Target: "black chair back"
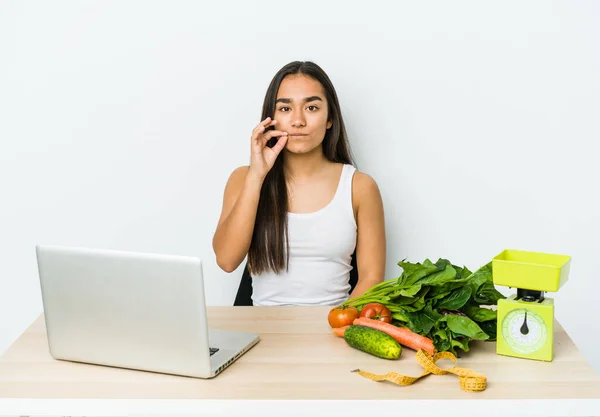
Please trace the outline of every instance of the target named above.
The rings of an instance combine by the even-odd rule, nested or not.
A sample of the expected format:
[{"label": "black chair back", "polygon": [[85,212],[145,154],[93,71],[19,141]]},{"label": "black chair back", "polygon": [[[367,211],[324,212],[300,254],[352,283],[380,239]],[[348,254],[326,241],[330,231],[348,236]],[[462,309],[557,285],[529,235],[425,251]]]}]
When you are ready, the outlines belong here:
[{"label": "black chair back", "polygon": [[[252,297],[252,278],[249,273],[248,269],[246,264],[242,276],[234,302],[234,306],[253,306]],[[353,253],[351,259],[351,265],[352,267],[349,278],[350,288],[349,294],[353,291],[358,281],[358,274],[355,253]]]}]

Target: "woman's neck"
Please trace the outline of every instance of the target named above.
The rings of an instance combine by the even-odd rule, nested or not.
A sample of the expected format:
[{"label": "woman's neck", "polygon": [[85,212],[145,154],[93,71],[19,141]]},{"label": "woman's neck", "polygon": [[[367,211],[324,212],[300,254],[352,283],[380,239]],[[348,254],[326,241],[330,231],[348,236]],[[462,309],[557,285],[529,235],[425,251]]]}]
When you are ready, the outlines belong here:
[{"label": "woman's neck", "polygon": [[286,152],[285,157],[285,169],[286,175],[292,182],[304,182],[318,174],[331,163],[324,155],[321,146],[308,153],[304,154],[297,154]]}]

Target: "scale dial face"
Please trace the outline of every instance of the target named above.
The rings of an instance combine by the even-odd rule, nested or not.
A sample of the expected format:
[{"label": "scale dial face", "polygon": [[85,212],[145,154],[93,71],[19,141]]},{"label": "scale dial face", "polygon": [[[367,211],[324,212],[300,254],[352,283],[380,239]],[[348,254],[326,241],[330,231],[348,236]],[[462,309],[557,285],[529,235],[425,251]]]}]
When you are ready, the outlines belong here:
[{"label": "scale dial face", "polygon": [[511,311],[506,315],[502,323],[502,334],[508,346],[516,352],[523,354],[530,354],[535,352],[542,348],[546,343],[548,335],[547,327],[545,322],[541,316],[532,310],[524,308],[519,308]]}]

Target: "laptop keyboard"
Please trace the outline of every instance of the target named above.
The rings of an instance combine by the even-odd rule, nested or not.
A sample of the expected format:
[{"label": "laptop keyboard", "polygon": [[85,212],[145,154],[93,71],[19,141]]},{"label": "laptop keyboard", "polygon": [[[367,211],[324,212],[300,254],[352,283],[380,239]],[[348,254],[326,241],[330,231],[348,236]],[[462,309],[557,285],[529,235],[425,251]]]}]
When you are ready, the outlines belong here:
[{"label": "laptop keyboard", "polygon": [[210,353],[210,357],[211,356],[219,350],[218,348],[209,348]]}]

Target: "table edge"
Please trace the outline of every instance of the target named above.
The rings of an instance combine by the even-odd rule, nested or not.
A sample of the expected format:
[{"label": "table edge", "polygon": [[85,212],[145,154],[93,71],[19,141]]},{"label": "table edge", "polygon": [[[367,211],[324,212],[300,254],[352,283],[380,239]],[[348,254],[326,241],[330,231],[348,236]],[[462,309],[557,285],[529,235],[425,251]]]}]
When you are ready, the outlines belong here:
[{"label": "table edge", "polygon": [[282,407],[286,407],[286,415],[291,417],[326,414],[331,417],[372,413],[375,405],[378,414],[397,415],[400,406],[404,415],[408,412],[415,416],[439,416],[441,412],[446,417],[462,417],[471,416],[481,417],[483,408],[487,417],[514,416],[556,417],[563,416],[600,416],[600,399],[525,399],[519,400],[507,399],[427,400],[164,400],[158,399],[144,400],[52,399],[0,399],[0,414],[9,415],[45,416],[50,415],[119,416],[145,415],[168,415],[210,412],[212,416],[225,417],[280,416]]}]

